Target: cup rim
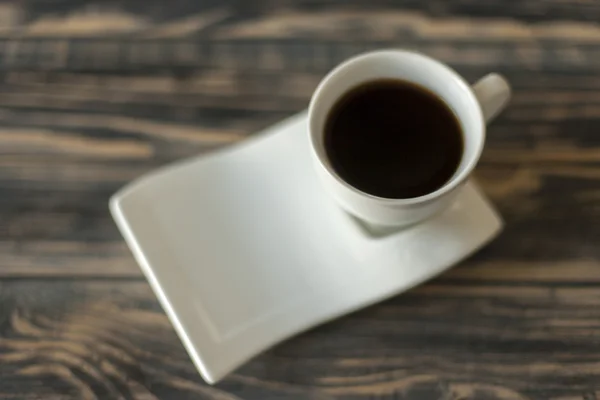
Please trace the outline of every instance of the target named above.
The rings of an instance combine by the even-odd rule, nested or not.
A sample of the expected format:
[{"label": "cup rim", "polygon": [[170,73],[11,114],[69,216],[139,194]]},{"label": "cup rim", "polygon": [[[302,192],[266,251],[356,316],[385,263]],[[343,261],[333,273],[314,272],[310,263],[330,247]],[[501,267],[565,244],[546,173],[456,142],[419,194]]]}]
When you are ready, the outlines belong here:
[{"label": "cup rim", "polygon": [[[308,110],[308,122],[309,138],[313,154],[325,171],[339,183],[352,192],[363,197],[382,203],[398,205],[409,205],[418,204],[434,200],[456,188],[465,181],[473,170],[480,158],[484,146],[486,134],[486,125],[480,103],[471,86],[464,78],[453,69],[444,63],[417,51],[400,49],[384,49],[363,53],[345,60],[329,72],[321,81],[312,95]],[[316,143],[317,135],[313,132],[312,121],[316,100],[325,89],[332,77],[355,62],[371,57],[398,53],[412,56],[427,62],[434,63],[455,79],[469,95],[475,105],[476,118],[482,138],[469,161],[460,173],[455,177],[436,190],[421,196],[409,198],[389,198],[377,196],[363,191],[353,186],[340,177],[330,164],[322,159],[318,152]]]}]

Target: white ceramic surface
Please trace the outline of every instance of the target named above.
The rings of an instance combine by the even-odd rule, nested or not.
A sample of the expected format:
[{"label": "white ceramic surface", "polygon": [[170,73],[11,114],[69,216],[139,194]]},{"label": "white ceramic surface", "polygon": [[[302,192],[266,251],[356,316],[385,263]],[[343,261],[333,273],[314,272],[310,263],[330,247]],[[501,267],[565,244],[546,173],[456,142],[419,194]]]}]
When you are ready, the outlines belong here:
[{"label": "white ceramic surface", "polygon": [[[360,55],[346,61],[329,73],[318,86],[311,100],[308,117],[312,149],[315,156],[317,170],[325,186],[345,209],[355,215],[374,224],[398,226],[412,224],[426,218],[448,206],[453,200],[478,162],[485,140],[486,124],[505,107],[510,97],[510,88],[506,80],[497,74],[489,74],[472,87],[451,68],[425,55],[409,51],[397,50],[381,50]],[[330,110],[344,93],[362,83],[382,78],[409,81],[426,88],[436,94],[450,106],[459,120],[465,140],[462,160],[455,174],[445,185],[433,192],[423,196],[407,199],[391,199],[374,196],[351,186],[340,177],[331,166],[325,152],[323,136],[325,123]]]},{"label": "white ceramic surface", "polygon": [[283,122],[245,142],[222,151],[177,163],[142,177],[113,196],[110,207],[117,224],[195,364],[206,381],[212,384],[253,356],[285,338],[316,325],[402,292],[438,274],[472,253],[494,237],[501,228],[501,220],[473,183],[468,183],[451,206],[436,216],[413,227],[387,232],[370,230],[343,211],[322,187],[314,170],[310,154],[306,115],[302,113]]}]

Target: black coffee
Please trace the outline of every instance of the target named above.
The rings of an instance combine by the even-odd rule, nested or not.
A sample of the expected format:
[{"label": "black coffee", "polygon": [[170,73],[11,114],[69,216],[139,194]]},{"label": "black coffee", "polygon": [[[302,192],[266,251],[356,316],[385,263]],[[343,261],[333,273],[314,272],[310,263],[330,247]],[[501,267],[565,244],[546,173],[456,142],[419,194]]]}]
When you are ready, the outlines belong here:
[{"label": "black coffee", "polygon": [[327,155],[334,169],[341,178],[359,190],[380,197],[397,199],[418,197],[433,192],[445,184],[457,170],[463,153],[463,137],[459,122],[453,112],[445,102],[425,88],[401,80],[383,79],[362,84],[346,93],[334,106],[327,117],[324,140]]}]

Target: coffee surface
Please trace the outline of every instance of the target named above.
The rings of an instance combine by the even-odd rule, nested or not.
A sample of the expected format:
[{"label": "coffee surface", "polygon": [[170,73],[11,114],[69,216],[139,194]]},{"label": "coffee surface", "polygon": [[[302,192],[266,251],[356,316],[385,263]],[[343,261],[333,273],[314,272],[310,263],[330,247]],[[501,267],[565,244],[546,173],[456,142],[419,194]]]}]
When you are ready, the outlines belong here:
[{"label": "coffee surface", "polygon": [[463,150],[463,135],[459,121],[448,105],[436,95],[424,88],[401,80],[381,79],[362,84],[346,92],[332,108],[326,119],[324,141],[327,156],[333,168],[341,178],[359,190],[379,197],[397,199],[420,197],[439,189],[454,175],[461,161]]}]

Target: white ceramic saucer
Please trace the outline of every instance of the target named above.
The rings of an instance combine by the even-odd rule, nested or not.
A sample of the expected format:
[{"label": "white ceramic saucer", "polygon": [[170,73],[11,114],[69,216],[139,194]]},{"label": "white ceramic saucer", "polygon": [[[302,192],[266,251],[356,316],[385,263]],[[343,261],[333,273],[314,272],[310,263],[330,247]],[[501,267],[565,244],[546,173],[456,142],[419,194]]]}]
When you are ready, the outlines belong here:
[{"label": "white ceramic saucer", "polygon": [[313,169],[306,129],[306,116],[304,112],[281,123],[252,139],[226,150],[178,163],[146,175],[120,191],[111,200],[110,207],[117,224],[199,371],[207,382],[214,383],[253,356],[285,338],[316,325],[402,292],[438,274],[472,253],[494,237],[501,229],[501,220],[473,183],[468,183],[453,206],[421,224],[393,232],[380,232],[367,228],[341,210],[323,189]]}]

